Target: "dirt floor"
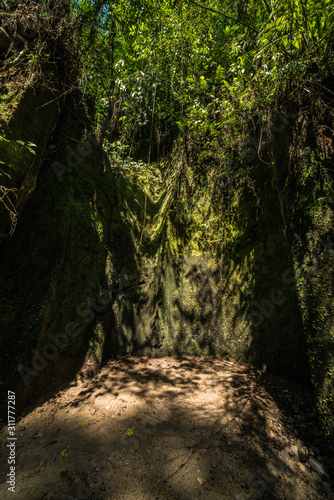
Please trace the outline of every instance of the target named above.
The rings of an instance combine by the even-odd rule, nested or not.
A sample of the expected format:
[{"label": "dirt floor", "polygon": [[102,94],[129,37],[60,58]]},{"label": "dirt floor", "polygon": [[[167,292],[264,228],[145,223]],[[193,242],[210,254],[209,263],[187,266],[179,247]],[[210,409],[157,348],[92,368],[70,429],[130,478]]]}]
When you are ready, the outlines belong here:
[{"label": "dirt floor", "polygon": [[223,359],[185,357],[180,359],[168,358],[127,357],[110,362],[97,373],[90,372],[89,365],[68,387],[45,396],[19,419],[16,429],[16,492],[7,491],[7,427],[1,431],[2,456],[0,478],[0,499],[15,498],[22,500],[53,499],[57,500],[86,499],[134,500],[147,499],[206,499],[283,499],[334,499],[329,475],[333,472],[333,460],[327,448],[326,455],[317,447],[317,432],[309,396],[303,388],[280,379],[265,377],[250,366]]}]

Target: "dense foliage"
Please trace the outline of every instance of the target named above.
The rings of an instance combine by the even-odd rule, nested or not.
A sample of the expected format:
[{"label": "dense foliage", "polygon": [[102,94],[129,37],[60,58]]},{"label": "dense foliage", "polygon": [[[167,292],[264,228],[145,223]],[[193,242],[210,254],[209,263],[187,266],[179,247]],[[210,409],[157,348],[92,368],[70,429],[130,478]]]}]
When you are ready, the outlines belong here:
[{"label": "dense foliage", "polygon": [[[5,14],[2,24],[5,29],[17,33],[18,28],[38,34],[38,40],[28,51],[29,68],[38,72],[38,65],[44,60],[54,63],[56,55],[50,51],[50,42],[45,35],[54,40],[59,37],[58,47],[65,43],[70,44],[73,60],[62,69],[67,72],[73,66],[80,71],[79,84],[83,94],[94,101],[96,109],[92,121],[96,125],[108,122],[106,140],[112,142],[116,138],[121,142],[127,155],[140,157],[148,163],[169,151],[176,137],[188,140],[188,148],[206,144],[211,154],[201,154],[199,161],[209,167],[216,164],[228,174],[237,154],[239,160],[253,158],[259,144],[252,144],[246,138],[250,123],[262,127],[262,142],[270,133],[269,126],[275,113],[283,108],[295,109],[302,100],[313,98],[332,70],[332,53],[334,10],[331,0],[318,0],[306,3],[293,0],[231,2],[223,0],[200,2],[180,0],[151,1],[145,0],[121,0],[114,2],[103,0],[45,0],[41,2],[1,0],[1,6]],[[231,156],[231,151],[235,151],[230,162],[225,159]],[[73,91],[76,86],[76,74],[73,80]]]},{"label": "dense foliage", "polygon": [[179,136],[220,143],[229,148],[242,137],[242,131],[251,118],[268,119],[268,114],[279,105],[292,106],[295,101],[318,92],[320,81],[331,71],[334,10],[330,0],[309,2],[281,1],[269,3],[265,0],[242,2],[213,1],[201,4],[194,1],[160,1],[76,2],[73,8],[77,15],[82,35],[82,69],[81,84],[84,92],[96,98],[98,120],[117,110],[117,130],[121,141],[131,146],[144,139],[150,145],[145,157],[149,161],[153,145],[158,149],[170,139]]}]

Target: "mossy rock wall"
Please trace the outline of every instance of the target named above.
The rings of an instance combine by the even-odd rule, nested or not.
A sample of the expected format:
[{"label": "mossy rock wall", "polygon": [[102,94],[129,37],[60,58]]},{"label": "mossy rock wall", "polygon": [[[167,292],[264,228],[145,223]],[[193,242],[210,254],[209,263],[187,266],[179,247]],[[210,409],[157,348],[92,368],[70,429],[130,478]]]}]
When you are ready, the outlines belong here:
[{"label": "mossy rock wall", "polygon": [[[252,362],[260,368],[303,383],[314,382],[319,395],[319,402],[330,432],[333,400],[333,250],[320,244],[332,234],[333,214],[330,196],[320,207],[310,198],[309,189],[296,189],[296,178],[289,168],[291,158],[289,148],[293,138],[292,129],[276,138],[262,156],[263,161],[255,160],[248,170],[239,174],[237,183],[228,191],[215,189],[214,177],[207,175],[195,183],[191,161],[185,161],[182,169],[174,167],[179,160],[177,149],[169,159],[142,169],[114,169],[98,146],[93,143],[90,154],[84,155],[73,172],[64,174],[61,183],[52,168],[53,161],[66,162],[68,147],[75,149],[83,134],[85,113],[74,97],[57,119],[62,138],[54,151],[47,155],[38,172],[37,184],[21,214],[18,226],[12,238],[1,245],[0,297],[3,382],[12,387],[16,382],[22,406],[43,389],[77,371],[88,358],[99,364],[112,356],[131,353],[228,355],[240,360]],[[299,228],[295,196],[297,190],[300,194],[299,206],[317,215],[313,223],[308,217]],[[314,145],[309,152],[315,172],[310,174],[311,182],[316,183],[320,159],[313,159],[317,149]],[[317,244],[319,248],[318,266],[308,269]],[[42,140],[35,130],[23,140],[37,143]],[[24,100],[31,102],[28,92],[20,101],[22,119],[26,120]],[[42,94],[35,107],[43,105],[46,97]],[[43,116],[37,128],[42,135]],[[10,136],[4,124],[3,134]],[[268,167],[273,158],[274,166]]]}]

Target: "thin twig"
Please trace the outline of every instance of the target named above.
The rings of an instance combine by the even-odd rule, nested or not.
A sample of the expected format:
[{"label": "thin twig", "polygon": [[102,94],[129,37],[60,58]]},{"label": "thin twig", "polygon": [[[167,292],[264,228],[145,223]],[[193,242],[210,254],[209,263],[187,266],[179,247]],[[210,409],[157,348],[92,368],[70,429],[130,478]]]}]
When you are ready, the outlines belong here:
[{"label": "thin twig", "polygon": [[257,29],[242,21],[229,16],[228,15],[224,13],[198,3],[193,0],[187,0],[191,3],[205,10],[218,14],[227,18],[237,23],[242,24],[242,25],[259,34],[259,32]]},{"label": "thin twig", "polygon": [[36,110],[37,110],[55,101],[67,93],[68,93],[74,90],[80,88],[78,87],[70,87],[72,88],[68,90],[58,96],[52,100],[36,108]]}]

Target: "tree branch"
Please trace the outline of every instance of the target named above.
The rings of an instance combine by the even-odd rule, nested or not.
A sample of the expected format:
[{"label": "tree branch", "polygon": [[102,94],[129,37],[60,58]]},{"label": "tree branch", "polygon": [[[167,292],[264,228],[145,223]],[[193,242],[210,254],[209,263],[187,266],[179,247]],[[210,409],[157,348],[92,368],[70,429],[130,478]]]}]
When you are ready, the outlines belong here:
[{"label": "tree branch", "polygon": [[263,4],[264,3],[267,10],[270,16],[271,13],[271,10],[267,2],[267,0],[263,0]]},{"label": "tree branch", "polygon": [[255,32],[258,34],[259,32],[258,30],[246,23],[242,21],[229,16],[224,13],[198,3],[193,0],[187,0],[191,3],[208,11],[218,14],[227,18],[246,27]]}]

